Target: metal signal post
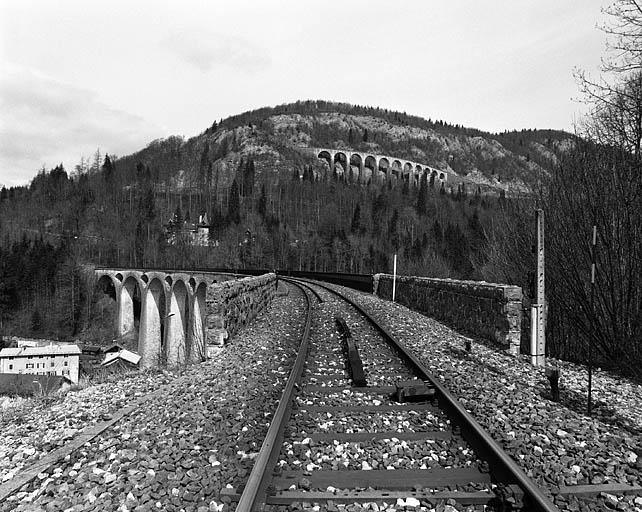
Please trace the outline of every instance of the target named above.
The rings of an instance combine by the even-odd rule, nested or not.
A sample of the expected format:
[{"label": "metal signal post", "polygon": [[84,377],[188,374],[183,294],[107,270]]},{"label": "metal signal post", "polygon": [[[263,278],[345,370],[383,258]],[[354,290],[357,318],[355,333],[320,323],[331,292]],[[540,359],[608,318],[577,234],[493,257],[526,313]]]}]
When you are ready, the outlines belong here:
[{"label": "metal signal post", "polygon": [[[595,257],[596,237],[597,231],[595,223],[593,226],[591,252],[591,294],[590,298],[591,304],[591,313],[595,319],[594,295],[595,297],[595,274],[596,270]],[[592,350],[593,342],[590,336],[588,338],[588,387],[587,410],[587,414],[591,416],[592,410]]]},{"label": "metal signal post", "polygon": [[532,331],[531,354],[532,363],[536,366],[544,366],[545,362],[545,337],[546,315],[545,284],[545,267],[544,244],[544,211],[539,208],[536,212],[537,240],[536,252],[537,262],[535,290],[535,304],[533,305],[531,333]]}]

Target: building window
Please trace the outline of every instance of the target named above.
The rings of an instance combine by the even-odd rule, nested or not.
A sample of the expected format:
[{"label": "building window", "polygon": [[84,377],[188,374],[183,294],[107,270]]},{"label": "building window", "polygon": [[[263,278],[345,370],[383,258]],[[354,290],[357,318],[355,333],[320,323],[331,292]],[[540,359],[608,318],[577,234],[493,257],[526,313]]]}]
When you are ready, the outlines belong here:
[{"label": "building window", "polygon": [[68,366],[68,361],[64,361],[64,366]]},{"label": "building window", "polygon": [[55,365],[54,361],[51,361],[50,364],[51,367],[54,367]]},{"label": "building window", "polygon": [[13,368],[13,364],[9,364],[9,370],[12,370]]},{"label": "building window", "polygon": [[26,369],[32,369],[34,368],[34,364],[32,363],[27,363],[26,365]]}]

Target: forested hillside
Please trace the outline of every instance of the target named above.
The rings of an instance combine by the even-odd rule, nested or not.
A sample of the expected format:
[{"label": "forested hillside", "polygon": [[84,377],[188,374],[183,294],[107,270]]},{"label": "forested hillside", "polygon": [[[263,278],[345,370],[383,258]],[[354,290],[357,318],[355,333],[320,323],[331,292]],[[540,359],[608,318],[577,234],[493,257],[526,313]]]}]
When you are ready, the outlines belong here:
[{"label": "forested hillside", "polygon": [[[523,286],[528,305],[534,268],[532,210],[544,206],[547,211],[548,265],[551,269],[549,322],[558,336],[550,338],[550,353],[582,360],[585,346],[576,329],[591,322],[584,279],[568,261],[586,262],[587,209],[597,209],[605,197],[621,197],[624,190],[633,194],[622,211],[623,233],[633,229],[640,182],[628,157],[611,148],[592,145],[562,132],[537,130],[492,134],[384,110],[323,102],[303,102],[250,112],[216,122],[201,134],[186,141],[179,136],[155,141],[135,154],[119,158],[97,152],[89,163],[83,160],[71,170],[60,167],[40,172],[28,186],[0,190],[0,332],[65,338],[80,336],[88,313],[81,281],[84,263],[115,266],[269,268],[371,273],[392,271],[392,254],[398,254],[398,272],[405,274],[498,281]],[[307,147],[354,149],[417,161],[450,173],[444,187],[424,174],[417,187],[402,179],[356,181],[349,168],[332,170]],[[640,273],[640,265],[629,268],[630,278],[608,281],[620,291],[612,305],[605,294],[602,309],[627,318],[636,318],[640,288],[634,277]],[[641,325],[629,322],[628,331],[604,331],[604,364],[621,349],[608,349],[615,340],[618,347],[633,346]],[[631,249],[615,246],[602,257],[628,265],[625,254],[639,254],[639,243],[631,238]],[[210,229],[202,245],[195,245],[189,228],[206,215]],[[601,177],[614,172],[617,164],[620,179],[606,182]]]},{"label": "forested hillside", "polygon": [[[79,329],[79,290],[73,289],[80,263],[135,266],[212,266],[238,268],[288,268],[327,271],[374,272],[389,270],[392,254],[398,253],[400,272],[426,275],[478,278],[485,259],[485,227],[504,200],[500,193],[511,181],[523,183],[524,172],[546,173],[571,136],[563,133],[530,131],[494,135],[384,110],[323,102],[301,102],[250,112],[222,120],[188,141],[176,137],[155,141],[137,153],[120,158],[96,153],[91,162],[83,160],[71,170],[61,166],[39,173],[28,187],[3,188],[0,194],[1,275],[0,310],[4,330],[69,336]],[[412,159],[449,171],[454,176],[476,175],[499,192],[487,195],[488,186],[471,181],[451,181],[442,189],[425,175],[417,188],[406,181],[356,183],[348,172],[331,172],[327,164],[301,149],[312,146],[348,148]],[[210,225],[209,246],[191,246],[184,229],[206,214]]]},{"label": "forested hillside", "polygon": [[[6,324],[22,332],[72,334],[77,326],[78,291],[70,292],[71,276],[82,262],[106,265],[191,267],[196,265],[235,268],[283,268],[370,273],[389,270],[393,253],[398,253],[400,272],[469,278],[479,276],[478,266],[484,262],[484,226],[505,199],[467,192],[463,187],[451,193],[423,178],[419,188],[409,186],[408,182],[361,185],[349,182],[335,174],[323,179],[315,179],[309,167],[291,169],[291,173],[261,182],[255,175],[254,160],[239,160],[230,185],[216,196],[211,188],[197,191],[159,187],[148,167],[140,165],[136,179],[124,186],[118,163],[106,156],[99,172],[69,176],[61,166],[38,175],[29,187],[3,190],[0,203],[2,243],[0,309]],[[192,246],[184,228],[202,214],[209,215],[209,246]]]}]

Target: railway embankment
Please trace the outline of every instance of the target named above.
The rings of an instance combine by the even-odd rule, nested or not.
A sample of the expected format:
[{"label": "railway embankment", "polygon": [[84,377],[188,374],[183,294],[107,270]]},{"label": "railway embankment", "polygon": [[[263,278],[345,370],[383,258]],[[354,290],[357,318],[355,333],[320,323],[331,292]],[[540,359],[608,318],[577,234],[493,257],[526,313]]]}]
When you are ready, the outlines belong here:
[{"label": "railway embankment", "polygon": [[223,281],[208,287],[206,295],[207,316],[206,321],[206,326],[209,342],[215,342],[220,339],[219,334],[224,329],[226,337],[231,337],[241,328],[250,322],[266,307],[270,304],[276,294],[277,280],[275,273],[269,273],[264,275],[248,277],[237,280]]},{"label": "railway embankment", "polygon": [[[543,369],[531,366],[527,356],[515,357],[476,342],[435,320],[402,305],[341,287],[342,291],[363,305],[404,343],[409,346],[514,460],[539,484],[550,489],[593,484],[615,484],[642,486],[642,386],[604,371],[597,371],[593,377],[595,407],[593,417],[585,415],[587,380],[586,369],[575,364],[549,359],[548,364],[561,368],[560,402],[550,400],[550,388]],[[587,495],[583,498],[568,497],[556,504],[563,510],[622,510],[638,512],[642,510],[642,492],[626,496],[616,492],[605,491],[596,496]],[[466,341],[472,341],[472,352],[465,351]]]},{"label": "railway embankment", "polygon": [[[303,297],[299,294],[291,293],[285,296],[279,296],[246,327],[238,330],[231,342],[217,350],[208,361],[186,367],[183,372],[150,384],[134,411],[48,468],[0,502],[0,510],[174,510],[222,510],[218,493],[227,485],[242,486],[250,471],[289,372],[303,326]],[[2,437],[0,448],[14,460],[23,457],[32,465],[51,452],[39,442],[57,423],[93,407],[98,395],[119,396],[118,389],[133,388],[148,377],[141,375],[126,382],[97,390],[87,389],[82,395],[70,394],[48,421],[39,421],[38,412],[34,411],[3,425],[3,429],[22,433],[31,432],[30,441],[10,448]],[[93,416],[74,424],[79,436],[83,425],[92,427]],[[104,405],[101,411],[112,411],[119,405],[127,405],[128,399]],[[26,467],[11,466],[16,479]],[[61,443],[72,440],[60,437]],[[157,394],[158,386],[166,386]]]},{"label": "railway embankment", "polygon": [[[156,378],[141,373],[126,384],[102,389],[107,405],[97,407],[94,415],[82,411],[95,405],[96,397],[89,389],[49,416],[45,409],[26,414],[2,427],[33,438],[32,444],[18,447],[25,455],[44,437],[70,416],[81,418],[74,429],[90,424],[103,413],[139,399],[135,410],[21,487],[0,505],[0,510],[179,510],[227,512],[233,504],[221,500],[218,493],[229,485],[240,490],[246,482],[286,380],[303,326],[303,297],[294,293],[279,296],[210,361],[188,367],[182,375],[158,374]],[[375,296],[342,289],[367,308],[420,357],[476,419],[537,483],[549,489],[582,484],[640,484],[642,472],[641,418],[642,392],[640,386],[598,370],[594,376],[597,405],[593,418],[583,414],[586,375],[583,367],[555,361],[562,369],[560,403],[549,401],[548,383],[542,370],[532,367],[524,356],[513,357],[473,341],[470,354],[463,349],[468,338],[435,320]],[[557,502],[562,510],[617,510],[639,512],[642,508],[642,494],[628,495],[604,492],[584,499],[565,498]],[[33,465],[41,454],[22,457],[12,448],[8,471],[16,458]],[[384,442],[375,447],[393,456],[401,449]],[[379,360],[365,361],[367,373],[377,373]],[[326,325],[325,343],[333,343],[333,326]],[[317,373],[330,372],[330,368],[319,366]],[[3,437],[0,448],[9,454]],[[115,400],[112,406],[106,397],[111,393]]]},{"label": "railway embankment", "polygon": [[[522,317],[522,291],[520,287],[486,282],[404,276],[397,276],[395,286],[395,300],[399,303],[421,312],[437,320],[444,322],[457,329],[471,333],[494,342],[507,352],[513,355],[519,354]],[[382,298],[391,300],[393,293],[393,276],[388,274],[374,274],[374,294]]]}]

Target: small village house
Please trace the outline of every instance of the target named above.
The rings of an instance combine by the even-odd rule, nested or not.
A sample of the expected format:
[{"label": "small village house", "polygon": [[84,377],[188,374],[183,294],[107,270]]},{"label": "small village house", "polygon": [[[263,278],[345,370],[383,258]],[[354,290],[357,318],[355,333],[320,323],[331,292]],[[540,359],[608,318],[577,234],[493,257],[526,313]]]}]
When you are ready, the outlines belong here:
[{"label": "small village house", "polygon": [[45,346],[28,347],[6,348],[0,350],[0,373],[11,374],[27,374],[61,376],[67,378],[73,383],[77,383],[79,375],[79,358],[81,351],[76,344],[53,344]]}]

